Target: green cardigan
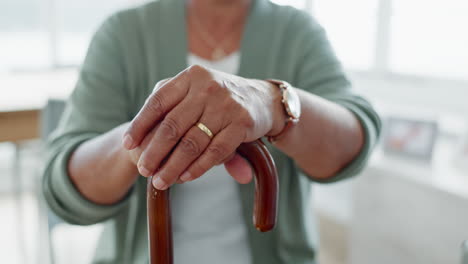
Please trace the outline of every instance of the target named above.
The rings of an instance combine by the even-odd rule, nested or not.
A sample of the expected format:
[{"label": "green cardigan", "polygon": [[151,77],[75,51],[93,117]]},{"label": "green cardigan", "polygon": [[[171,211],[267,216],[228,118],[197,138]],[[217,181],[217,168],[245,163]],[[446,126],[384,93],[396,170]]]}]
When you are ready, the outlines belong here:
[{"label": "green cardigan", "polygon": [[[43,190],[47,201],[52,210],[64,220],[73,224],[86,225],[105,222],[105,227],[96,251],[95,263],[148,263],[145,187],[145,178],[139,178],[126,198],[117,204],[106,206],[96,204],[83,198],[71,182],[67,173],[67,161],[78,145],[130,120],[135,116],[156,83],[161,79],[173,76],[187,67],[187,48],[184,0],[160,0],[120,12],[107,19],[96,33],[91,43],[75,89],[69,100],[59,126],[50,139],[48,160],[43,179]],[[365,147],[356,159],[328,182],[340,180],[356,174],[363,168],[380,131],[380,120],[368,102],[352,92],[350,84],[333,52],[322,28],[306,13],[289,7],[279,6],[264,0],[255,0],[250,12],[241,45],[240,76],[261,79],[273,78],[287,81],[296,87],[303,89],[337,103],[351,110],[361,120],[366,136]],[[303,174],[294,161],[272,146],[268,145],[278,167],[280,186],[278,224],[272,232],[258,233],[252,225],[253,184],[239,185],[252,255],[254,264],[305,263],[314,263],[317,233],[310,203],[311,179]]]}]

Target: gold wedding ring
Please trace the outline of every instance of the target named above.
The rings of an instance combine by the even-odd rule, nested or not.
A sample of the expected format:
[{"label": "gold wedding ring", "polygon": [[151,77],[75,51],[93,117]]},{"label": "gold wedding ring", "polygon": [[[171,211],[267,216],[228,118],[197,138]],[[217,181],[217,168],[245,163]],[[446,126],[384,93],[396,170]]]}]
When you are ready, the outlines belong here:
[{"label": "gold wedding ring", "polygon": [[203,131],[204,133],[210,137],[210,139],[213,138],[213,134],[209,128],[202,123],[200,122],[199,121],[196,125],[199,129]]}]

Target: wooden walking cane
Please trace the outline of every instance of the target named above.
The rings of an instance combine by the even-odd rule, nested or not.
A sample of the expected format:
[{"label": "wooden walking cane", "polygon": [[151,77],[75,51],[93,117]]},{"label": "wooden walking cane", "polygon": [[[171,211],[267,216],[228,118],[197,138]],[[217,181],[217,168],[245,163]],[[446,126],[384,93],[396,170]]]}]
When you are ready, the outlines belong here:
[{"label": "wooden walking cane", "polygon": [[[255,179],[255,197],[253,215],[253,221],[256,228],[262,232],[267,232],[274,228],[276,222],[278,189],[278,178],[276,168],[273,159],[261,139],[253,142],[241,144],[237,150],[239,154],[248,160],[253,167]],[[150,264],[173,264],[173,246],[171,220],[171,212],[169,200],[169,189],[162,191],[155,189],[152,184],[152,177],[149,177],[147,183],[147,200],[148,232],[149,246]]]}]

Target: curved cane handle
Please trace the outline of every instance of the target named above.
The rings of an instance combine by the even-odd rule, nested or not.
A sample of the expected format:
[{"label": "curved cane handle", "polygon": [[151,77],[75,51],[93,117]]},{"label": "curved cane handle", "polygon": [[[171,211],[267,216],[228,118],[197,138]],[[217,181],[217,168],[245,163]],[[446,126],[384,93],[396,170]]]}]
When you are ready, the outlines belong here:
[{"label": "curved cane handle", "polygon": [[254,142],[241,144],[237,150],[238,153],[249,161],[254,170],[255,180],[255,196],[253,216],[253,222],[258,231],[265,232],[270,231],[276,225],[278,191],[278,177],[276,167],[273,158],[264,144],[260,139]]},{"label": "curved cane handle", "polygon": [[[254,225],[259,231],[264,232],[269,231],[274,228],[276,223],[278,190],[278,178],[276,168],[273,159],[261,139],[253,142],[241,144],[237,150],[238,153],[248,160],[254,169],[255,179],[255,196],[253,218]],[[173,264],[173,249],[171,219],[171,213],[169,199],[169,190],[161,191],[154,188],[152,184],[152,177],[149,177],[147,183],[147,200],[148,230],[150,261],[151,264]]]}]

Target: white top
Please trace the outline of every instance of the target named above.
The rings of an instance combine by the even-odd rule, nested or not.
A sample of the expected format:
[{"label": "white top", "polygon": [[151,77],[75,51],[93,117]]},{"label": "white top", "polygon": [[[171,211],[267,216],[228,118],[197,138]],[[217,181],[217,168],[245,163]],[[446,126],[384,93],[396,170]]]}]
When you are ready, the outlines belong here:
[{"label": "white top", "polygon": [[[225,171],[224,164],[213,168],[197,180],[190,182],[173,186],[171,192],[172,219],[174,244],[174,258],[175,264],[251,264],[251,257],[247,231],[244,220],[240,195],[236,181]],[[208,61],[192,54],[188,55],[188,65],[196,64],[232,74],[238,73],[240,58],[240,53],[235,53],[218,61]]]},{"label": "white top", "polygon": [[220,71],[232,74],[237,74],[239,69],[240,63],[240,52],[234,52],[220,60],[214,61],[207,60],[196,55],[191,53],[189,53],[187,58],[189,66],[197,64],[206,67]]}]

